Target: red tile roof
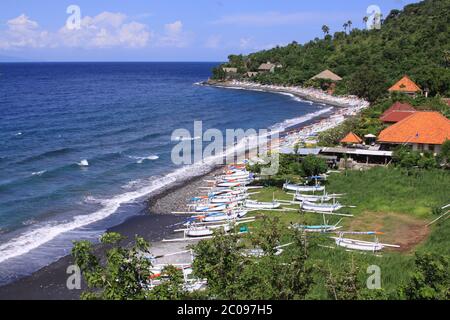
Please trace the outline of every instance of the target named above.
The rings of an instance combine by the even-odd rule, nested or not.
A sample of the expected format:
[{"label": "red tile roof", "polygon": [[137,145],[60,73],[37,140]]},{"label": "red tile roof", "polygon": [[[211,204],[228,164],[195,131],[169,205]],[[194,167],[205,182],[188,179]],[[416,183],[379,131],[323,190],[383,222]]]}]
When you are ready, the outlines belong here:
[{"label": "red tile roof", "polygon": [[406,103],[396,102],[388,109],[381,115],[380,120],[384,122],[394,123],[404,119],[405,118],[411,115],[411,113],[416,112],[416,111],[410,104]]},{"label": "red tile roof", "polygon": [[420,112],[418,111],[413,113],[408,117],[385,129],[379,134],[378,141],[384,143],[408,143],[431,144],[442,144],[446,139],[450,139],[450,120],[445,117],[439,112]]},{"label": "red tile roof", "polygon": [[407,76],[405,74],[405,76],[390,88],[389,87],[389,91],[412,92],[418,92],[422,89]]},{"label": "red tile roof", "polygon": [[339,142],[343,143],[347,143],[352,144],[361,143],[363,140],[355,134],[352,132],[350,132]]}]

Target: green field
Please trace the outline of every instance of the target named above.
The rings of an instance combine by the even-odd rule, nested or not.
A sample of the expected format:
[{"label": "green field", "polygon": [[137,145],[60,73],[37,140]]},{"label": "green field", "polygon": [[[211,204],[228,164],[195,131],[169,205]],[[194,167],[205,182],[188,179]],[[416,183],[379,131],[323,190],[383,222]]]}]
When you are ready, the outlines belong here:
[{"label": "green field", "polygon": [[[334,242],[325,235],[312,236],[320,238],[313,241],[322,245],[312,245],[310,251],[311,261],[339,272],[346,272],[350,267],[351,260],[360,270],[359,275],[362,283],[367,276],[365,271],[369,265],[377,265],[381,268],[382,286],[387,295],[395,292],[408,278],[414,267],[414,252],[433,252],[443,255],[450,255],[450,224],[448,219],[426,228],[427,223],[437,217],[434,210],[450,202],[450,173],[440,170],[426,170],[409,173],[396,168],[377,167],[366,171],[349,171],[331,174],[326,183],[327,192],[346,194],[340,201],[342,204],[355,206],[355,208],[343,208],[340,212],[353,214],[355,217],[345,217],[341,222],[342,230],[363,231],[381,231],[386,233],[378,237],[382,242],[402,245],[400,249],[389,249],[379,255],[350,252],[334,247]],[[321,224],[323,220],[322,216],[314,213],[302,213],[294,211],[260,211],[251,214],[278,217],[284,225],[297,222],[311,224]],[[281,200],[292,200],[292,196],[276,187],[265,187],[252,196],[253,200],[270,201],[274,198]],[[325,298],[326,294],[323,277],[317,276],[315,285],[308,298]],[[326,216],[330,223],[335,223],[341,218],[336,216]],[[256,231],[261,224],[257,222],[251,225],[251,230]],[[299,208],[295,204],[290,208]]]}]

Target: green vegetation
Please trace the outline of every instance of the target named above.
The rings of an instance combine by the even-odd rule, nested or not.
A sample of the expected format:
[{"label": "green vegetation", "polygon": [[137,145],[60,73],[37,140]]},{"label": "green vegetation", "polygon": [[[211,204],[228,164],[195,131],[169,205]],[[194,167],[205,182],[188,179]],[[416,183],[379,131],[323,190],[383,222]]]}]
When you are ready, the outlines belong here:
[{"label": "green vegetation", "polygon": [[[263,73],[251,79],[266,84],[304,85],[311,77],[328,68],[345,79],[339,82],[336,93],[352,93],[374,101],[387,93],[387,89],[404,75],[407,74],[423,88],[429,90],[431,95],[450,95],[450,36],[448,18],[450,14],[450,2],[446,0],[426,0],[421,2],[405,6],[403,10],[392,10],[384,20],[381,29],[363,30],[352,27],[353,23],[345,22],[344,31],[336,30],[332,36],[328,26],[321,27],[325,38],[317,38],[302,45],[294,41],[288,45],[246,55],[229,55],[229,61],[222,66],[237,67],[241,76],[247,71],[256,71],[259,65],[267,61],[281,64],[282,68],[276,69],[275,73]],[[216,69],[213,74],[214,79],[223,79],[225,75]],[[367,17],[361,17],[360,24],[367,22]]]},{"label": "green vegetation", "polygon": [[168,299],[182,299],[187,295],[181,285],[183,282],[183,277],[180,271],[171,266],[168,267],[162,271],[168,280],[150,290],[143,287],[142,284],[145,283],[151,274],[150,270],[152,266],[151,261],[142,255],[149,254],[150,244],[140,237],[135,238],[134,245],[130,248],[123,247],[119,244],[125,238],[116,232],[106,233],[101,238],[101,242],[105,248],[105,259],[94,252],[91,241],[83,241],[75,242],[72,253],[75,262],[81,270],[89,290],[82,293],[81,298],[89,300],[132,300],[155,299],[165,300]]},{"label": "green vegetation", "polygon": [[[95,256],[89,243],[82,241],[75,244],[73,254],[90,288],[82,297],[92,299],[337,299],[448,299],[450,286],[448,268],[450,253],[449,241],[450,225],[449,219],[444,219],[429,227],[424,226],[442,212],[435,209],[447,203],[450,186],[450,173],[443,170],[406,169],[394,167],[378,167],[365,171],[345,171],[340,174],[332,174],[326,182],[327,191],[346,194],[341,203],[356,205],[341,211],[353,214],[354,218],[344,218],[340,223],[344,230],[364,231],[375,230],[386,232],[379,237],[381,242],[401,244],[401,250],[386,250],[381,256],[347,251],[335,248],[328,234],[304,234],[287,227],[292,223],[319,224],[323,222],[320,214],[300,214],[295,211],[265,211],[251,213],[260,218],[247,226],[251,232],[246,235],[216,233],[214,239],[201,241],[193,247],[196,257],[193,266],[194,273],[198,278],[208,278],[208,288],[204,291],[189,293],[182,289],[181,272],[172,267],[167,268],[165,281],[151,290],[141,289],[140,283],[149,276],[150,262],[135,253],[149,251],[148,243],[137,237],[134,247],[126,248],[118,246],[121,237],[116,234],[108,234],[101,239],[107,248],[106,261],[102,266],[100,257]],[[292,196],[275,186],[266,186],[251,198],[262,201],[271,201],[275,199],[291,200]],[[381,267],[381,289],[371,290],[365,287],[369,274],[368,267],[374,265]],[[248,248],[260,248],[263,254],[259,257],[248,255]],[[280,255],[275,247],[292,242]],[[338,223],[339,217],[327,217],[330,223]]]},{"label": "green vegetation", "polygon": [[[286,181],[295,182],[299,182],[303,180],[299,177],[308,177],[325,173],[328,169],[326,161],[313,155],[309,155],[303,158],[298,155],[291,154],[293,155],[279,154],[279,168],[277,174],[268,178],[263,181],[265,184],[278,186],[281,187]],[[263,165],[259,164],[252,165],[247,165],[247,170],[259,174]]]}]

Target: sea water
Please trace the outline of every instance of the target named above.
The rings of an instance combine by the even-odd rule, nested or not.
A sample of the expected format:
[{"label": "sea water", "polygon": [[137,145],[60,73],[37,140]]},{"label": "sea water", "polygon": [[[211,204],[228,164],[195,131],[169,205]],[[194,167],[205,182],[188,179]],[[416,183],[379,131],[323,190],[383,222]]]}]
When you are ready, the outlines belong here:
[{"label": "sea water", "polygon": [[218,63],[13,63],[0,65],[0,284],[36,270],[69,253],[72,239],[96,239],[106,228],[124,221],[127,217],[142,213],[145,198],[175,183],[206,172],[209,168],[207,164],[198,164],[193,167],[180,167],[171,163],[171,149],[180,141],[171,141],[172,131],[179,128],[193,129],[194,121],[203,120],[203,128],[234,129],[262,129],[270,127],[280,129],[306,122],[326,112],[329,108],[287,95],[241,90],[235,90],[195,85],[211,76],[211,69]]}]

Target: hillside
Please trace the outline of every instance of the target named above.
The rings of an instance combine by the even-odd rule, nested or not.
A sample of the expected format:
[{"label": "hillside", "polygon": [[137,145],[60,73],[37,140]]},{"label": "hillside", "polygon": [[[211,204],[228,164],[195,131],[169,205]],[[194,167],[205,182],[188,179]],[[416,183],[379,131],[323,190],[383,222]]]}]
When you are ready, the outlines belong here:
[{"label": "hillside", "polygon": [[[244,76],[247,71],[257,71],[259,64],[269,61],[283,65],[272,73],[263,73],[251,78],[255,81],[266,84],[309,85],[308,79],[325,69],[329,69],[345,79],[338,84],[337,93],[351,93],[375,100],[385,93],[388,87],[407,74],[424,89],[428,89],[431,95],[450,95],[450,0],[426,0],[419,3],[407,5],[401,10],[392,10],[388,16],[383,19],[381,29],[363,30],[351,28],[352,22],[345,22],[347,31],[338,31],[331,35],[327,26],[323,26],[324,39],[317,38],[304,44],[293,42],[286,46],[257,52],[247,55],[230,55],[228,63],[213,69],[213,79],[223,79],[225,75],[221,67],[238,67],[237,78]],[[370,93],[360,87],[371,87]]]}]

